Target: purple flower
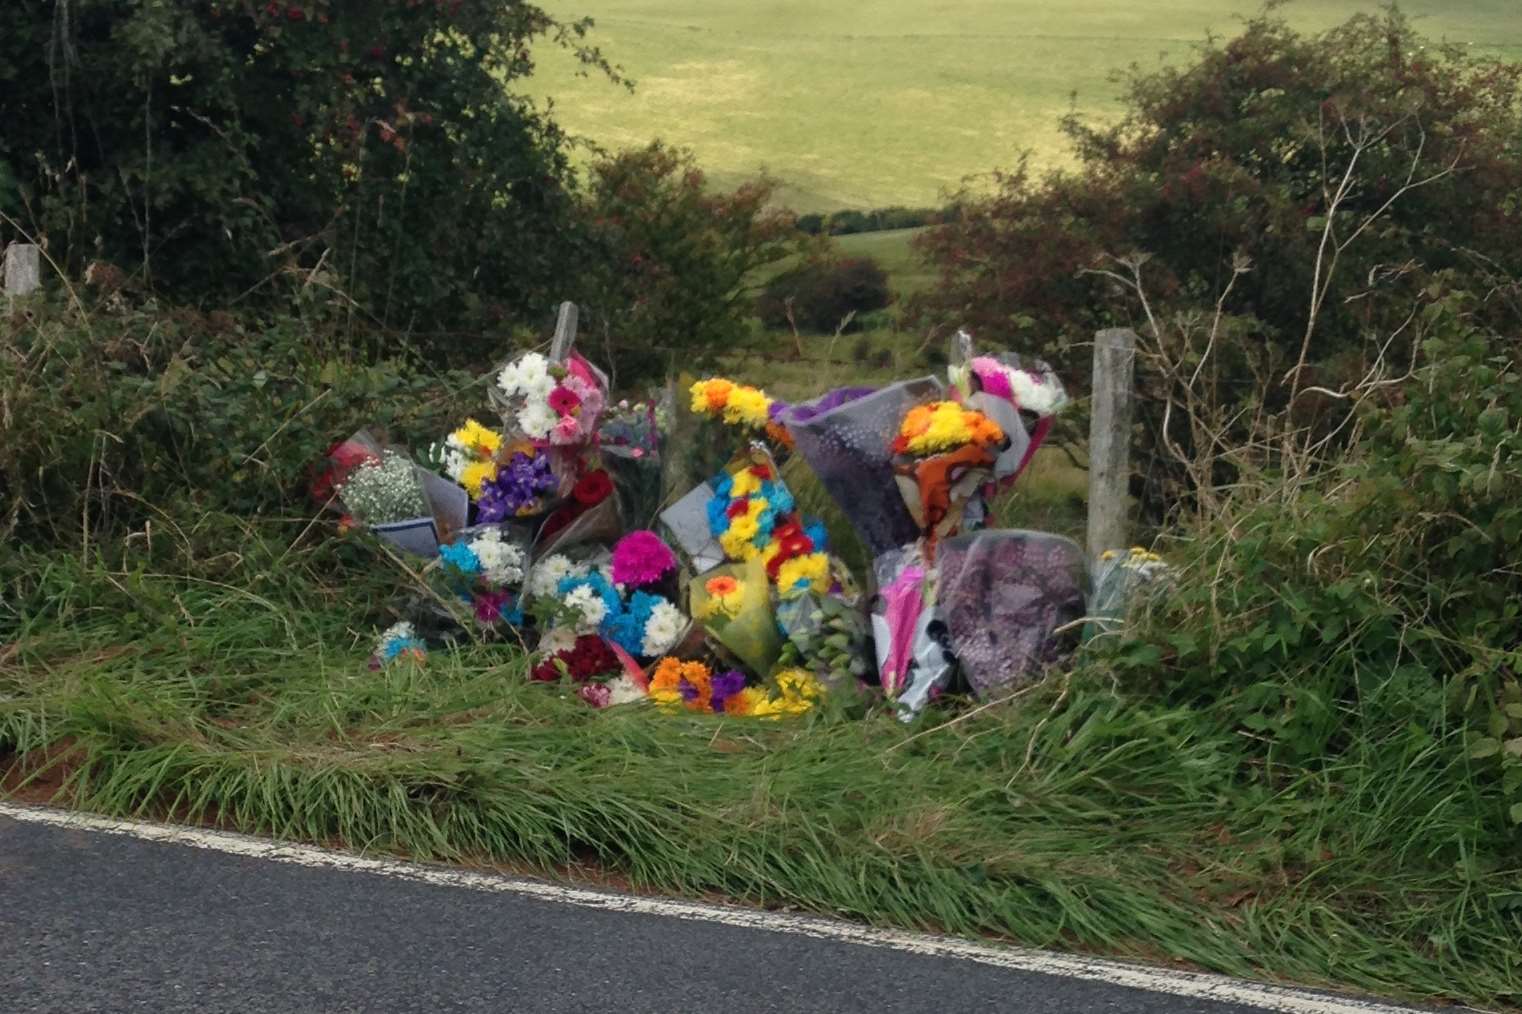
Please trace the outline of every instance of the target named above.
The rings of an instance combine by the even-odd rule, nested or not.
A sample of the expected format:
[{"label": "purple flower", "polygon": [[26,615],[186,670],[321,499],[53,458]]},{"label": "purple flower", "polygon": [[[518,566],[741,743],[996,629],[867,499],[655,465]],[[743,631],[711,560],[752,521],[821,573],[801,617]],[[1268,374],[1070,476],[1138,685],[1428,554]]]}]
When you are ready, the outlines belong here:
[{"label": "purple flower", "polygon": [[743,691],[746,684],[746,676],[741,672],[732,670],[727,672],[713,676],[710,682],[711,688],[712,710],[717,713],[722,713],[725,709],[725,700]]},{"label": "purple flower", "polygon": [[515,453],[506,466],[500,467],[495,478],[483,482],[481,495],[478,505],[478,523],[498,523],[536,505],[540,496],[553,491],[557,485],[548,457],[537,450],[532,457],[522,452]]}]

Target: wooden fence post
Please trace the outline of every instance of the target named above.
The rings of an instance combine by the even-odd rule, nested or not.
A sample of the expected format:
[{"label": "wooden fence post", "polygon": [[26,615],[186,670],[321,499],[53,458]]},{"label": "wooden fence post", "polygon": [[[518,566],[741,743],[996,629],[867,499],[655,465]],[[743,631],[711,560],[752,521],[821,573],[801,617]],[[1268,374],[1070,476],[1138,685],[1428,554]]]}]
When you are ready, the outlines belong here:
[{"label": "wooden fence post", "polygon": [[1108,549],[1126,549],[1129,545],[1128,529],[1132,387],[1137,336],[1132,329],[1108,329],[1097,332],[1095,337],[1089,451],[1089,486],[1087,548],[1091,564]]},{"label": "wooden fence post", "polygon": [[40,249],[33,244],[12,243],[5,248],[4,265],[4,283],[6,296],[13,297],[30,295],[41,287],[40,258]]},{"label": "wooden fence post", "polygon": [[549,357],[552,362],[563,363],[568,356],[574,344],[578,329],[579,311],[575,303],[566,300],[560,304],[556,327]]}]

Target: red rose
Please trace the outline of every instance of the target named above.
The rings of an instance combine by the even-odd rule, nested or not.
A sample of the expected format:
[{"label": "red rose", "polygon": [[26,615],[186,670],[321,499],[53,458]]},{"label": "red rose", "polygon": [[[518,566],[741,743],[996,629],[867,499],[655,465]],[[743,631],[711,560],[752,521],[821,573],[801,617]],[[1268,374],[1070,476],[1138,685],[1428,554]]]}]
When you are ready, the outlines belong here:
[{"label": "red rose", "polygon": [[591,507],[605,500],[613,491],[612,481],[604,470],[595,470],[587,473],[577,482],[572,492],[573,498],[579,503],[587,507]]}]

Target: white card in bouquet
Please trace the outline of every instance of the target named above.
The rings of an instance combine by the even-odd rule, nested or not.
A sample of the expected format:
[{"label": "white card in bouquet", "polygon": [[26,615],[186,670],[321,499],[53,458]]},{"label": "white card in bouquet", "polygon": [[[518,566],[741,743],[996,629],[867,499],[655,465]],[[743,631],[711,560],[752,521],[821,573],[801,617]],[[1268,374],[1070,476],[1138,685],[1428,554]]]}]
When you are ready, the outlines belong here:
[{"label": "white card in bouquet", "polygon": [[660,518],[676,542],[691,561],[695,572],[701,574],[725,562],[723,550],[711,533],[707,511],[708,505],[715,495],[712,487],[705,483],[696,487],[661,513]]}]

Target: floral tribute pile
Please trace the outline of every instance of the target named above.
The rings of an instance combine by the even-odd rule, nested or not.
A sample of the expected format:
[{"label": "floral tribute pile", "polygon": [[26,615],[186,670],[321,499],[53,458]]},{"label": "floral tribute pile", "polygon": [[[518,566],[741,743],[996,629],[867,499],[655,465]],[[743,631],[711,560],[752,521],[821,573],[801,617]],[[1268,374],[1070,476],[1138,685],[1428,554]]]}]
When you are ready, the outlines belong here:
[{"label": "floral tribute pile", "polygon": [[[948,690],[987,695],[1032,679],[1073,646],[1066,634],[1085,613],[1083,558],[1071,541],[1041,532],[987,529],[987,500],[1021,475],[1067,397],[1050,368],[1007,354],[976,354],[963,334],[946,376],[829,391],[809,402],[789,405],[752,386],[717,376],[689,382],[652,400],[611,402],[606,375],[573,351],[558,361],[536,351],[517,355],[495,369],[488,397],[496,419],[479,410],[433,442],[420,461],[364,430],[333,446],[313,475],[313,497],[344,512],[341,528],[363,526],[382,538],[425,586],[407,616],[380,635],[370,667],[425,662],[429,648],[466,637],[530,650],[527,679],[602,708],[644,703],[655,711],[772,719],[800,715],[840,692],[879,696],[906,719]],[[812,470],[868,551],[871,571],[855,575],[833,551],[825,523],[803,511],[788,481]],[[1126,589],[1118,579],[1107,580],[1106,615],[1115,616]]]}]

